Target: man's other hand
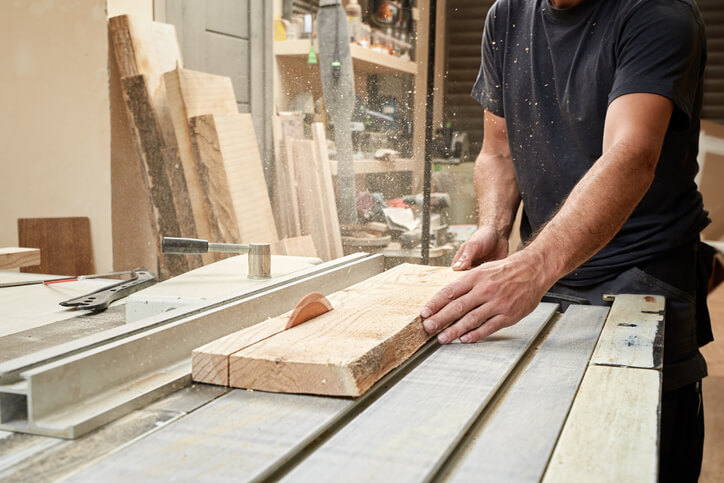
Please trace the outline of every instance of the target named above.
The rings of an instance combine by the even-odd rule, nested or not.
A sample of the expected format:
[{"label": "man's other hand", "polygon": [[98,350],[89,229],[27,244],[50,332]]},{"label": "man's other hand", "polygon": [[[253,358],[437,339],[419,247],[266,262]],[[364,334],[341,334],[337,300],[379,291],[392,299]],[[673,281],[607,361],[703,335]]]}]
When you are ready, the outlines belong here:
[{"label": "man's other hand", "polygon": [[458,338],[465,343],[475,342],[486,337],[499,329],[513,325],[534,310],[548,289],[547,277],[543,276],[544,262],[540,260],[532,260],[530,255],[523,250],[503,259],[485,263],[467,273],[438,292],[426,305],[421,314],[425,330],[431,334],[441,331],[438,335],[438,341],[444,345]]},{"label": "man's other hand", "polygon": [[481,226],[459,249],[452,262],[452,266],[453,270],[466,270],[479,265],[484,262],[499,260],[505,258],[508,253],[508,239],[499,235],[495,229],[489,226]]}]

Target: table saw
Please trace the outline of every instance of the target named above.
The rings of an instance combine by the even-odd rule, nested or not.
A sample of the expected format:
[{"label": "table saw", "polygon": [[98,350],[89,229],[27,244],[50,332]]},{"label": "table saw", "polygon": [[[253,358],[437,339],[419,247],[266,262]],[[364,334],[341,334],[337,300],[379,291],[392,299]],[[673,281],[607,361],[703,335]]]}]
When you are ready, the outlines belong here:
[{"label": "table saw", "polygon": [[[76,296],[104,282],[90,279],[75,288],[21,287],[0,291],[0,479],[11,481],[125,481],[129,480],[234,481],[435,481],[655,481],[657,477],[664,306],[663,297],[619,294],[611,296],[612,306],[572,305],[562,314],[556,304],[542,303],[524,320],[478,343],[439,345],[434,338],[357,398],[272,393],[191,383],[191,350],[231,333],[289,311],[309,292],[332,294],[382,273],[383,256],[359,253],[328,262],[296,257],[273,257],[271,280],[246,280],[243,256],[229,258],[140,291],[97,315],[54,308],[59,299]],[[3,272],[0,281],[13,281],[31,275]]]}]

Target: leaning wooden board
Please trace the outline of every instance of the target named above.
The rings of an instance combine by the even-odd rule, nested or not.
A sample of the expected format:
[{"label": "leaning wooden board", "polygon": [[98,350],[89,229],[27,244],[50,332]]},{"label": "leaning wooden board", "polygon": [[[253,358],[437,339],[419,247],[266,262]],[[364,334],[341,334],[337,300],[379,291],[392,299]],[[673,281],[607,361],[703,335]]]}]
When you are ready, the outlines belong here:
[{"label": "leaning wooden board", "polygon": [[[427,345],[407,364],[383,379],[361,398],[353,399],[234,390],[81,470],[70,481],[125,481],[136,479],[215,481],[500,481],[656,481],[657,433],[658,401],[657,366],[646,369],[626,367],[630,345],[619,339],[623,358],[610,360],[611,365],[599,365],[590,360],[605,318],[605,326],[614,329],[621,324],[646,324],[646,318],[664,305],[661,298],[652,304],[642,304],[643,296],[623,296],[613,306],[636,305],[638,317],[621,319],[604,307],[571,307],[564,315],[556,314],[554,305],[542,304],[522,321],[476,344]],[[645,331],[632,335],[640,352],[657,352]],[[639,394],[637,407],[612,404],[613,400],[633,391]],[[647,371],[653,384],[640,385],[624,375],[630,371]],[[610,356],[613,336],[602,336],[599,344]],[[631,416],[647,423],[630,432]],[[597,377],[600,372],[621,372],[621,378]],[[593,417],[578,419],[589,408],[596,412]],[[594,446],[574,443],[592,439]]]},{"label": "leaning wooden board", "polygon": [[203,346],[195,350],[192,357],[192,376],[195,381],[277,392],[316,394],[340,396],[359,396],[388,372],[406,360],[430,338],[424,330],[417,314],[426,301],[437,291],[461,275],[448,268],[404,264],[330,296],[333,310],[289,330],[283,330],[289,314],[276,317]]}]

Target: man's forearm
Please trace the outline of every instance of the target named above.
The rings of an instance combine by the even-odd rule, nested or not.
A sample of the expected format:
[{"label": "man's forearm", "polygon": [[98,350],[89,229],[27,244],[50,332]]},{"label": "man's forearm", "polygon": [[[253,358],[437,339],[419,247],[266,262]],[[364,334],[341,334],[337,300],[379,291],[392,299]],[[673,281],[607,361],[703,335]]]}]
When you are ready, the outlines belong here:
[{"label": "man's forearm", "polygon": [[645,194],[653,181],[658,151],[649,147],[633,146],[620,143],[610,148],[593,166],[574,188],[559,211],[524,250],[527,256],[532,256],[543,268],[543,276],[549,286],[585,262],[607,244],[618,232]]},{"label": "man's forearm", "polygon": [[474,180],[478,204],[478,226],[489,226],[494,228],[501,238],[508,238],[520,201],[520,196],[510,157],[502,154],[487,153],[483,150],[476,161],[474,172]]}]

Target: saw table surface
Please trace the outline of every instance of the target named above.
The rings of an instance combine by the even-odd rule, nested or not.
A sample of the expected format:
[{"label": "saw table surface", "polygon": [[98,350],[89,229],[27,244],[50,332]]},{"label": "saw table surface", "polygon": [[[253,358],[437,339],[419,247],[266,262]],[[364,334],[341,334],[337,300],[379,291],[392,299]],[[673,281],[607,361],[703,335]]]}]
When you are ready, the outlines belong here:
[{"label": "saw table surface", "polygon": [[0,479],[11,481],[170,481],[452,481],[656,481],[657,469],[663,297],[620,295],[610,307],[572,306],[562,315],[555,304],[542,303],[526,319],[478,343],[440,345],[433,339],[359,398],[347,398],[270,393],[196,384],[180,389],[73,440],[0,431]]}]

